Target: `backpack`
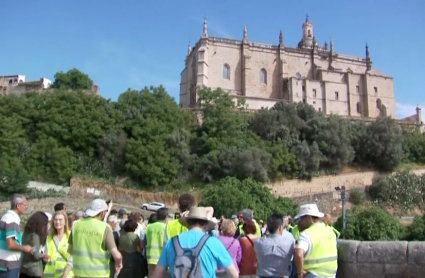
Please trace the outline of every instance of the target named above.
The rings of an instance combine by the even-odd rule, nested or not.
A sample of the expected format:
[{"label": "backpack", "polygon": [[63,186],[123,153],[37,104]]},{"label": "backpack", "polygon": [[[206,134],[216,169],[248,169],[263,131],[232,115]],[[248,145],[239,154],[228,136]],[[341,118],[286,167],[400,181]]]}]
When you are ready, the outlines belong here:
[{"label": "backpack", "polygon": [[179,241],[178,236],[172,237],[173,244],[176,254],[174,265],[174,273],[173,277],[178,278],[202,278],[203,276],[201,264],[199,257],[200,252],[210,236],[206,233],[200,240],[198,244],[193,248],[182,248]]}]

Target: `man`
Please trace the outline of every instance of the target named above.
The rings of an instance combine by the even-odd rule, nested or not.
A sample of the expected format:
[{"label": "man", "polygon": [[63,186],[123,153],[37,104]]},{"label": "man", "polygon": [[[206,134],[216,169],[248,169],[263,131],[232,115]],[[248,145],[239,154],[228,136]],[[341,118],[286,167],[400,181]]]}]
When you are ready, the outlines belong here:
[{"label": "man", "polygon": [[[179,219],[173,219],[175,220],[171,220],[166,224],[164,236],[164,242],[166,242],[171,238],[174,236],[178,235],[188,230],[188,228],[181,223]],[[192,207],[194,207],[195,203],[195,199],[194,198],[191,194],[185,193],[180,196],[178,201],[179,203],[178,208],[179,206],[179,210],[182,214],[181,217],[185,216]],[[211,219],[214,213],[214,209],[212,207],[209,207],[205,208],[207,211],[207,216]]]},{"label": "man", "polygon": [[[72,267],[76,278],[90,277],[93,278],[109,278],[110,274],[110,270],[109,263],[112,255],[115,262],[115,268],[118,273],[122,267],[122,257],[116,246],[112,230],[103,220],[108,210],[108,206],[104,200],[100,199],[94,199],[85,213],[87,217],[78,221],[72,229],[71,236],[69,240],[69,249],[72,256]],[[63,277],[66,277],[69,266],[64,273]]]},{"label": "man", "polygon": [[206,230],[215,226],[215,223],[210,220],[207,209],[203,207],[194,207],[190,209],[189,213],[182,217],[181,220],[189,229],[189,230],[168,241],[163,249],[155,270],[153,277],[156,278],[162,278],[168,267],[171,274],[174,278],[174,265],[176,258],[176,249],[174,241],[184,250],[195,248],[202,239],[204,239],[204,243],[203,248],[200,249],[198,258],[201,264],[202,277],[209,278],[216,277],[216,273],[217,267],[225,269],[229,276],[236,278],[238,277],[238,272],[227,250],[218,238],[206,235]]},{"label": "man", "polygon": [[[239,215],[239,224],[235,233],[234,238],[237,238],[244,234],[244,232],[242,228],[243,226],[244,221],[253,220],[254,213],[253,212],[251,209],[245,209],[241,211]],[[258,224],[254,221],[256,228],[256,234],[254,234],[258,237],[261,237],[261,229]]]},{"label": "man", "polygon": [[272,214],[267,220],[267,225],[269,233],[268,237],[262,237],[254,242],[254,248],[256,252],[258,264],[257,269],[257,276],[261,278],[276,277],[290,278],[292,268],[291,264],[291,260],[294,250],[295,241],[290,233],[285,230],[283,216],[278,214]]},{"label": "man", "polygon": [[295,216],[295,220],[298,220],[298,225],[300,232],[298,243],[295,253],[295,261],[298,277],[303,278],[312,278],[317,277],[334,278],[336,274],[338,265],[337,262],[337,249],[336,236],[333,230],[320,221],[320,218],[324,217],[324,214],[319,211],[316,204],[307,204],[300,207],[299,213]]},{"label": "man", "polygon": [[168,208],[160,208],[157,212],[157,222],[148,225],[145,232],[146,242],[146,254],[148,266],[148,278],[153,277],[153,274],[164,246],[164,238],[165,228],[168,218]]},{"label": "man", "polygon": [[20,215],[24,214],[28,207],[28,203],[25,196],[18,194],[13,194],[11,202],[11,209],[4,214],[0,220],[0,278],[18,278],[19,276],[20,262],[21,252],[32,254],[32,247],[28,245],[21,245],[22,235],[20,228]]},{"label": "man", "polygon": [[54,206],[54,210],[55,212],[65,210],[66,212],[66,207],[65,203],[58,203]]}]

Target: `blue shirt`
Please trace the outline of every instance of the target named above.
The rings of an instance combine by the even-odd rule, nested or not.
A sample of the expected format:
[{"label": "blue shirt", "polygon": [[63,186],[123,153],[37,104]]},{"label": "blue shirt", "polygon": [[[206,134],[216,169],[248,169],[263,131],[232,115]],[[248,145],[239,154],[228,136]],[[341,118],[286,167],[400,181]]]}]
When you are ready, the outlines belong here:
[{"label": "blue shirt", "polygon": [[[215,278],[217,267],[224,269],[228,268],[234,262],[221,241],[216,237],[210,237],[206,242],[199,255],[203,274],[203,277],[208,278]],[[176,256],[175,250],[171,239],[167,241],[167,242],[162,251],[161,255],[157,264],[169,268],[170,273],[174,274],[174,264]],[[198,229],[194,229],[181,233],[178,237],[182,248],[194,248],[198,243],[205,233],[205,232]]]}]

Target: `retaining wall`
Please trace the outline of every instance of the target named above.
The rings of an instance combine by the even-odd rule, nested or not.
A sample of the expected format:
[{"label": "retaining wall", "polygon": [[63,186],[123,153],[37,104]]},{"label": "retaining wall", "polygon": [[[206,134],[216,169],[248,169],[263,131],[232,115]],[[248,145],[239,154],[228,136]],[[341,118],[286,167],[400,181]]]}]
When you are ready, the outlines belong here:
[{"label": "retaining wall", "polygon": [[365,242],[346,240],[341,240],[338,250],[338,278],[414,278],[425,277],[425,242],[408,242],[404,241],[392,242]]},{"label": "retaining wall", "polygon": [[45,192],[51,189],[57,191],[62,191],[66,193],[69,193],[70,188],[52,184],[43,183],[34,181],[30,181],[28,184],[28,188],[32,188],[40,190]]}]

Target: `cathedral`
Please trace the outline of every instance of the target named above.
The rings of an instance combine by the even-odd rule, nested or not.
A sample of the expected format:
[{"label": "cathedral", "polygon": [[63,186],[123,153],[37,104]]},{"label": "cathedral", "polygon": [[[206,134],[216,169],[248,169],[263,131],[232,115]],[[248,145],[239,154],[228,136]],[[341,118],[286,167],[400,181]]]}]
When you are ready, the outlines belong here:
[{"label": "cathedral", "polygon": [[390,116],[395,118],[395,103],[393,78],[373,67],[369,49],[366,44],[364,57],[356,57],[339,53],[336,49],[333,41],[320,45],[314,34],[314,26],[307,16],[302,26],[302,37],[297,47],[285,46],[284,35],[280,30],[278,45],[270,45],[250,41],[247,28],[245,27],[242,40],[226,39],[208,35],[207,20],[204,21],[202,36],[193,48],[189,45],[184,69],[181,74],[180,95],[180,106],[184,108],[198,108],[196,89],[201,86],[206,86],[213,89],[220,88],[230,93],[235,99],[244,98],[249,109],[257,110],[265,107],[272,108],[275,103],[283,101],[292,102],[303,102],[312,105],[318,111],[328,114],[337,114],[342,116],[355,117],[375,118],[381,116]]}]

